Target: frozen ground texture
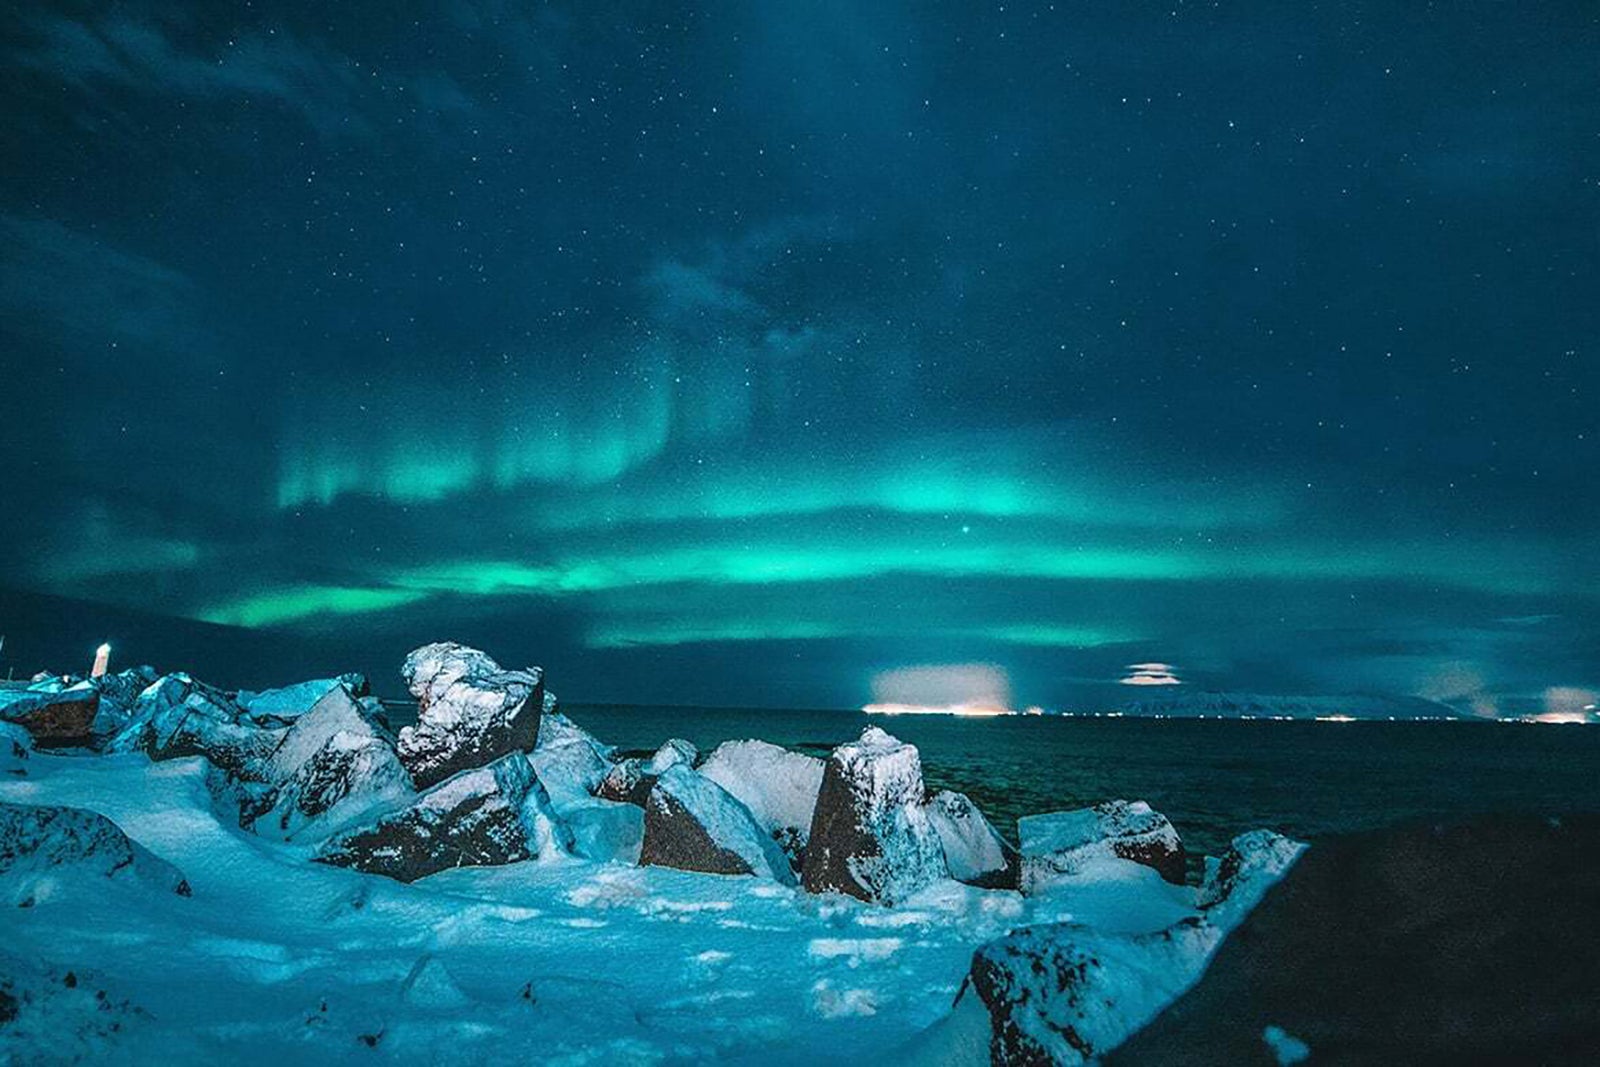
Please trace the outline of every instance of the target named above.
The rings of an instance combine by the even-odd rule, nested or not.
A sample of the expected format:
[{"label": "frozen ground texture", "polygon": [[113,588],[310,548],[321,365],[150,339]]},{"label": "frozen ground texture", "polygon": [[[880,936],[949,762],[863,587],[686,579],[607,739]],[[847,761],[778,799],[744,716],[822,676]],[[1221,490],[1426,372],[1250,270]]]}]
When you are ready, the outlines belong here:
[{"label": "frozen ground texture", "polygon": [[[1016,862],[966,797],[926,797],[916,750],[873,728],[824,763],[754,741],[721,747],[694,770],[695,753],[672,745],[637,769],[658,782],[634,805],[593,796],[616,765],[612,751],[561,716],[536,671],[507,671],[443,645],[407,664],[421,699],[437,712],[419,784],[390,758],[396,746],[353,679],[248,695],[253,708],[181,675],[129,682],[94,710],[118,751],[36,751],[26,732],[0,725],[0,890],[0,1062],[502,1062],[510,1050],[545,1063],[805,1062],[878,1056],[885,1062],[983,1063],[998,1049],[1002,1022],[1043,1034],[1078,1011],[1048,967],[1075,960],[1063,937],[1104,948],[1085,998],[1128,1005],[1081,1024],[1109,1042],[1190,983],[1225,928],[1222,909],[1254,892],[1294,853],[1269,834],[1246,856],[1219,859],[1203,889],[1167,883],[1148,865],[1101,852],[1029,895],[957,882]],[[728,876],[637,864],[652,802],[671,815],[669,861],[683,843],[713,843],[757,874]],[[991,1004],[974,991],[987,957],[1052,976],[1014,983],[1012,1003]],[[816,893],[793,883],[808,861],[851,884]],[[430,777],[465,753],[476,763],[433,784]],[[407,882],[330,864],[331,858],[417,881]]]}]

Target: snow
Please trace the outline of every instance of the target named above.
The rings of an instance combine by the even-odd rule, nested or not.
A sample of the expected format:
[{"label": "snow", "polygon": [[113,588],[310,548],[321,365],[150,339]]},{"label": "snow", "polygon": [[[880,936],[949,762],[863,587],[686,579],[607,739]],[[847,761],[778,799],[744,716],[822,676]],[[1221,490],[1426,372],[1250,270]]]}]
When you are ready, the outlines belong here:
[{"label": "snow", "polygon": [[[113,876],[89,863],[26,864],[0,876],[0,993],[19,1001],[18,1020],[0,1029],[0,1061],[90,1057],[100,1063],[341,1062],[381,1056],[395,1063],[490,1062],[518,1048],[546,1063],[814,1062],[822,1057],[944,1064],[988,1062],[990,1018],[974,994],[957,999],[977,949],[1021,928],[1071,928],[1100,954],[1098,988],[1117,1001],[1106,1034],[1183,982],[1195,954],[1153,947],[1177,928],[1193,939],[1220,938],[1230,904],[1264,890],[1286,849],[1273,836],[1237,841],[1202,893],[1166,882],[1150,867],[1096,851],[1031,896],[961,884],[945,871],[993,860],[985,822],[964,820],[955,793],[926,800],[917,750],[872,727],[828,761],[839,825],[819,836],[851,848],[838,856],[874,899],[797,888],[772,830],[812,826],[811,810],[828,790],[822,763],[755,740],[720,746],[696,772],[692,752],[669,744],[649,804],[675,804],[755,875],[718,875],[638,864],[648,812],[588,795],[610,765],[611,750],[561,716],[542,688],[538,746],[456,774],[417,794],[361,785],[355,808],[334,815],[335,837],[248,833],[213,797],[220,771],[198,755],[152,762],[141,750],[101,756],[28,752],[19,774],[0,774],[0,803],[78,808]],[[269,787],[281,790],[326,760],[387,749],[387,736],[343,687],[331,687],[286,730],[262,730],[225,695],[175,675],[151,685],[136,702],[137,733],[193,718],[270,738],[274,744],[251,757]],[[359,844],[409,883],[309,860]],[[438,655],[424,693],[451,692],[449,656]],[[118,867],[118,839],[137,862]],[[1036,1002],[1041,1019],[1061,1008]],[[184,878],[192,897],[170,891]]]},{"label": "snow", "polygon": [[1311,1054],[1310,1048],[1305,1042],[1275,1025],[1268,1025],[1263,1029],[1262,1040],[1268,1047],[1279,1067],[1289,1067],[1307,1060]]},{"label": "snow", "polygon": [[[73,891],[4,916],[7,948],[48,968],[98,971],[109,996],[149,1012],[114,1036],[97,1060],[178,1064],[237,1059],[289,1062],[356,1059],[371,1053],[360,1037],[382,1033],[377,1046],[391,1062],[495,1060],[534,1039],[543,1062],[679,1062],[726,1056],[779,1064],[871,1055],[896,1063],[899,1046],[946,1015],[976,946],[1017,926],[1060,918],[1065,904],[940,881],[889,910],[842,896],[813,896],[773,882],[574,859],[448,870],[410,885],[304,861],[304,849],[240,832],[211,805],[200,758],[151,763],[142,756],[74,757],[34,754],[28,779],[0,779],[0,801],[85,806],[109,816],[135,840],[184,870],[195,895]],[[1152,876],[1151,883],[1116,883],[1097,904],[1087,882],[1074,897],[1127,925],[1146,907],[1146,925],[1162,926],[1176,909],[1171,888]],[[401,988],[425,955],[437,961],[467,1002],[452,1008],[425,1008]],[[858,951],[834,951],[848,941],[866,945]]]},{"label": "snow", "polygon": [[963,794],[943,790],[932,798],[928,806],[928,814],[941,842],[950,877],[969,883],[1003,874],[1011,864],[1006,845],[973,802]]},{"label": "snow", "polygon": [[719,785],[746,806],[759,824],[771,834],[785,835],[797,846],[805,845],[822,780],[824,767],[822,760],[759,740],[726,741],[711,752],[699,769],[703,775]]}]

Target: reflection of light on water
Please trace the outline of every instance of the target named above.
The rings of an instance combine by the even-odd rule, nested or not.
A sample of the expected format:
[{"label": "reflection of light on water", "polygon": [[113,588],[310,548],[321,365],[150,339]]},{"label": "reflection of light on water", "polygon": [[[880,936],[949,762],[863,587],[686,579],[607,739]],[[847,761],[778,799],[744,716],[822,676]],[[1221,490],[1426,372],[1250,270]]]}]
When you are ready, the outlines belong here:
[{"label": "reflection of light on water", "polygon": [[1340,723],[1357,721],[1355,717],[1343,714],[1335,714],[1331,715],[1320,715],[1315,717],[1315,721],[1322,722],[1331,722]]},{"label": "reflection of light on water", "polygon": [[[970,703],[943,705],[925,705],[898,703],[872,703],[864,706],[862,710],[869,715],[944,715],[966,717],[996,717],[1023,714],[1014,710],[994,705]],[[1030,708],[1028,714],[1042,714],[1042,709]]]}]

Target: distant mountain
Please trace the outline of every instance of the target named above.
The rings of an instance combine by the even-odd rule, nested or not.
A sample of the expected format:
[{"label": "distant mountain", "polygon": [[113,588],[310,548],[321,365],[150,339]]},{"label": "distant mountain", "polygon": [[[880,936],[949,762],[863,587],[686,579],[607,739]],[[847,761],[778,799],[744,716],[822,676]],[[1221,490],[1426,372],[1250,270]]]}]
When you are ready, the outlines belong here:
[{"label": "distant mountain", "polygon": [[1448,705],[1421,698],[1379,694],[1343,695],[1281,695],[1191,690],[1166,693],[1159,697],[1132,700],[1116,709],[1127,716],[1321,719],[1346,717],[1357,719],[1417,719],[1462,718],[1462,714]]}]

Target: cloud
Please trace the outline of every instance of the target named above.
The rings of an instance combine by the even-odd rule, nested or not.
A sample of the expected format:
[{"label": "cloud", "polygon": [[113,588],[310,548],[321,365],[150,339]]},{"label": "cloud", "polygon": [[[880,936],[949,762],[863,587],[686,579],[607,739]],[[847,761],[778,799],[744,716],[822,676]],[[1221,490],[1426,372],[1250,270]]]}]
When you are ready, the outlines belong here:
[{"label": "cloud", "polygon": [[1172,666],[1164,663],[1151,662],[1126,665],[1126,670],[1131,672],[1119,680],[1119,684],[1130,686],[1171,686],[1183,684],[1176,675]]}]

